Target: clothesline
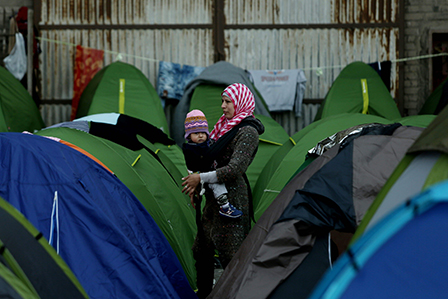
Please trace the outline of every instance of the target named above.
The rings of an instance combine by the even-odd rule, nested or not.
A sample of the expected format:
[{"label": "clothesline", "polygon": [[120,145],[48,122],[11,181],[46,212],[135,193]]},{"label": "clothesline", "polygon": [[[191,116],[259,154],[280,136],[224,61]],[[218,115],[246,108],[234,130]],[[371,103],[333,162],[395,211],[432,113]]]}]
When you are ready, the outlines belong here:
[{"label": "clothesline", "polygon": [[[414,60],[424,59],[442,56],[448,56],[448,53],[441,53],[437,54],[433,54],[423,55],[405,58],[390,60],[392,63],[409,61]],[[301,69],[305,70],[319,70],[337,68],[342,68],[346,66],[347,65],[336,65],[334,66],[326,66],[318,67],[304,68]]]},{"label": "clothesline", "polygon": [[[90,49],[101,50],[105,52],[105,53],[117,55],[116,60],[121,60],[123,55],[124,56],[144,60],[156,62],[158,62],[161,60],[156,59],[139,56],[115,51],[99,49],[95,48],[82,46],[84,48]],[[49,42],[75,47],[78,45],[76,44],[71,43],[55,40],[49,39],[41,37],[35,37],[38,39]]]},{"label": "clothesline", "polygon": [[[127,56],[127,57],[150,61],[156,62],[160,62],[162,60],[157,59],[139,56],[115,51],[99,49],[90,47],[82,47],[87,48],[101,50],[109,54],[117,55],[116,60],[121,60],[123,56]],[[400,62],[404,62],[414,60],[424,59],[442,56],[448,56],[448,53],[440,53],[438,54],[432,54],[403,58],[393,60],[389,60],[393,63]],[[313,67],[305,68],[301,69],[305,71],[311,70],[311,71],[315,70],[317,75],[322,75],[323,70],[327,69],[342,68],[347,65],[332,65],[328,66]],[[76,47],[77,44],[70,43],[57,40],[54,40],[41,37],[35,37],[38,39],[49,42],[66,45]]]}]

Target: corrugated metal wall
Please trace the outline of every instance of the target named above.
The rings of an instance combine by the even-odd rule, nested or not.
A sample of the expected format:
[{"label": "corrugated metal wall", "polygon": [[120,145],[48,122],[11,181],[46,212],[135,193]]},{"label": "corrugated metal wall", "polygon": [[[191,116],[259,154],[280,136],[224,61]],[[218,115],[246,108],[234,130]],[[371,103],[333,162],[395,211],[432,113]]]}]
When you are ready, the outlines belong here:
[{"label": "corrugated metal wall", "polygon": [[[267,0],[253,1],[236,0],[238,1],[226,1],[225,12],[226,24],[229,29],[225,30],[225,42],[226,60],[245,69],[256,70],[303,69],[307,78],[305,99],[323,99],[334,81],[344,67],[354,61],[373,62],[398,59],[398,28],[377,26],[382,23],[392,23],[396,21],[398,10],[398,1],[379,1],[375,0],[359,1],[350,0],[276,1]],[[302,117],[295,117],[293,113],[275,113],[274,117],[291,135],[311,123],[318,108],[319,104],[304,104]],[[393,63],[391,73],[391,95],[398,98],[397,88],[398,84],[398,65]],[[245,24],[270,24],[283,26],[272,26],[274,29],[259,26],[252,29]],[[343,25],[352,23],[359,24],[359,29]]]},{"label": "corrugated metal wall", "polygon": [[[396,60],[398,56],[398,29],[396,25],[398,0],[258,0],[224,1],[224,49],[226,60],[235,65],[245,69],[303,69],[308,80],[305,95],[306,99],[323,99],[332,83],[344,66],[358,60],[368,63],[387,60]],[[73,85],[74,44],[127,54],[122,61],[136,65],[156,87],[159,60],[198,66],[213,65],[216,48],[213,29],[215,0],[194,0],[152,1],[148,0],[116,1],[87,0],[83,1],[43,0],[41,7],[41,36],[46,39],[71,44],[65,45],[45,40],[41,41],[42,100],[71,100]],[[304,105],[304,115],[298,119],[290,112],[273,115],[291,135],[310,123],[319,105],[310,103]],[[45,104],[42,111],[47,125],[69,119],[70,105],[53,105]],[[391,95],[397,98],[398,66],[393,64],[391,78]],[[117,54],[106,54],[105,65],[115,60]],[[157,28],[145,25],[162,26]]]},{"label": "corrugated metal wall", "polygon": [[[227,45],[226,52],[227,60],[233,64],[249,70],[268,69],[304,69],[307,79],[306,98],[323,98],[333,82],[344,66],[354,61],[362,61],[368,63],[380,61],[397,59],[396,45],[398,30],[370,29],[295,29],[265,30],[254,29],[250,30],[227,30],[225,39]],[[394,69],[392,75],[392,93],[396,92],[395,87],[396,70]],[[317,72],[320,67],[322,72]]]},{"label": "corrugated metal wall", "polygon": [[[212,0],[187,1],[138,1],[112,1],[90,0],[85,1],[43,0],[41,6],[41,20],[39,24],[42,38],[40,42],[42,50],[40,67],[42,76],[41,87],[43,104],[42,109],[42,114],[47,126],[69,120],[71,107],[70,101],[73,93],[73,69],[75,50],[74,45],[78,45],[105,50],[104,66],[118,59],[116,54],[121,53],[121,60],[134,65],[142,71],[156,88],[158,69],[158,65],[160,60],[196,66],[207,66],[213,64],[213,48],[211,24],[212,16]],[[170,29],[134,29],[139,24],[184,24],[209,24],[211,28],[187,29],[178,28]],[[68,100],[67,104],[62,104],[62,100]],[[56,106],[51,101],[57,102]]]}]

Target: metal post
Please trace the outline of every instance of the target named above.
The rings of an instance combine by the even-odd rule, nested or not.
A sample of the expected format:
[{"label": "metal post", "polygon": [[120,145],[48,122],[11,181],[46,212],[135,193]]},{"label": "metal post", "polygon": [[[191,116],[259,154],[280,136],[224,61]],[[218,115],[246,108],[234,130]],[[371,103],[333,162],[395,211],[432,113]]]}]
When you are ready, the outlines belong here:
[{"label": "metal post", "polygon": [[[399,14],[398,18],[399,26],[399,58],[404,58],[405,32],[405,0],[399,0]],[[405,116],[404,103],[404,82],[405,74],[404,62],[399,62],[399,69],[398,73],[399,77],[398,100],[398,106],[401,116]]]},{"label": "metal post", "polygon": [[27,89],[31,96],[33,96],[33,59],[34,55],[33,50],[33,45],[34,41],[33,38],[34,34],[33,27],[34,16],[34,12],[32,9],[28,9],[27,28],[27,83]]}]

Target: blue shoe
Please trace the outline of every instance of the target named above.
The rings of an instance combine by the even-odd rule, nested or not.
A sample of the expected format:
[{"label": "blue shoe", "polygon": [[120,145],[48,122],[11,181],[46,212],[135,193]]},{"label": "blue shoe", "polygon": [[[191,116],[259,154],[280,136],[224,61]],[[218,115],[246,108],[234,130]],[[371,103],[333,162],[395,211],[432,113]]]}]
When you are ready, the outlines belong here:
[{"label": "blue shoe", "polygon": [[235,218],[241,217],[243,213],[239,210],[237,209],[229,203],[229,207],[225,208],[221,207],[219,211],[219,214],[226,217]]}]

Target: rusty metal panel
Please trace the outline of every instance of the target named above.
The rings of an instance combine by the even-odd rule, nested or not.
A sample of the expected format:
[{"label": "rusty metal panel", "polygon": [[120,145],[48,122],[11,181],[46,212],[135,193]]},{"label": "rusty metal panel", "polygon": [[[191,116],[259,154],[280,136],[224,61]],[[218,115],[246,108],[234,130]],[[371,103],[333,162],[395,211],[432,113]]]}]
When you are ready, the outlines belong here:
[{"label": "rusty metal panel", "polygon": [[[155,88],[157,85],[158,67],[160,60],[195,66],[207,66],[213,63],[212,33],[210,29],[166,29],[162,30],[48,30],[42,31],[40,44],[42,51],[40,55],[40,66],[42,81],[42,99],[71,100],[73,93],[73,79],[75,50],[75,44],[98,49],[105,50],[104,65],[107,65],[117,60],[121,55],[121,61],[132,64],[142,71]],[[61,108],[57,107],[57,113],[51,117],[50,107],[46,107],[46,125],[69,120],[60,118],[68,115],[60,112]]]},{"label": "rusty metal panel", "polygon": [[[228,61],[247,70],[260,70],[303,69],[307,78],[305,97],[311,99],[320,99],[324,98],[332,83],[346,65],[354,61],[361,61],[367,63],[398,59],[397,47],[398,41],[398,29],[371,28],[369,29],[307,29],[253,30],[226,30],[225,36],[226,44],[226,56]],[[396,72],[396,63],[393,63],[391,78],[392,96],[396,96],[397,77]]]},{"label": "rusty metal panel", "polygon": [[51,125],[63,122],[68,121],[70,120],[71,110],[71,103],[69,104],[44,104],[40,106],[40,111],[43,119],[46,126],[51,126]]},{"label": "rusty metal panel", "polygon": [[57,25],[78,24],[103,25],[118,24],[122,25],[141,24],[209,24],[212,22],[212,14],[213,0],[172,0],[168,1],[162,0],[90,0],[77,1],[56,0],[42,0],[41,20],[39,25]]},{"label": "rusty metal panel", "polygon": [[[354,61],[361,61],[367,63],[390,60],[394,61],[398,59],[398,29],[388,28],[363,28],[358,29],[291,29],[269,30],[252,29],[236,30],[226,30],[225,34],[226,52],[227,61],[248,70],[260,70],[303,69],[307,78],[305,98],[310,99],[324,99],[334,80],[345,66]],[[303,117],[295,117],[293,113],[287,112],[275,116],[276,120],[282,125],[289,134],[293,134],[312,122],[317,111],[315,104],[306,104]],[[391,74],[391,97],[398,98],[397,88],[398,84],[398,63],[392,63]]]},{"label": "rusty metal panel", "polygon": [[289,136],[295,135],[294,134],[299,131],[313,122],[319,108],[321,104],[303,104],[302,109],[302,117],[296,117],[294,111],[289,111],[278,113],[271,113],[273,119],[281,125],[285,130]]},{"label": "rusty metal panel", "polygon": [[260,0],[256,1],[238,0],[225,1],[225,6],[226,24],[301,24],[324,23],[331,23],[330,19],[331,1],[325,0],[315,0],[311,1],[307,0],[286,1],[282,0]]},{"label": "rusty metal panel", "polygon": [[332,0],[333,22],[340,23],[370,23],[393,22],[398,22],[398,14],[399,0]]},{"label": "rusty metal panel", "polygon": [[261,0],[255,1],[239,0],[225,1],[225,7],[226,23],[234,25],[251,24],[334,24],[357,23],[367,23],[396,22],[398,13],[398,4],[399,0],[360,0],[296,0],[292,1],[276,0]]}]

